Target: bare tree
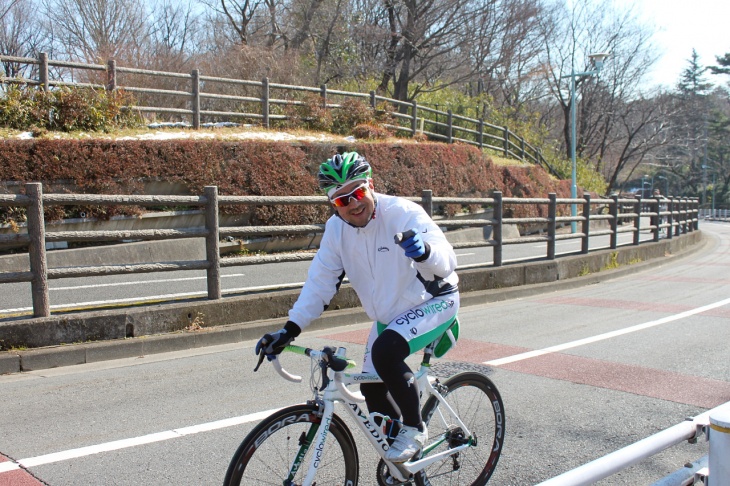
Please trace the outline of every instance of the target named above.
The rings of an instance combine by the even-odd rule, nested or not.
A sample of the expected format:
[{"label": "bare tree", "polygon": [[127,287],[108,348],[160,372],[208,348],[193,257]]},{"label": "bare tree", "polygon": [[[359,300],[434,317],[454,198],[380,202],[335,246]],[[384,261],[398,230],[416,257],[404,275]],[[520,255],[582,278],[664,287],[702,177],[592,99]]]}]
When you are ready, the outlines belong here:
[{"label": "bare tree", "polygon": [[249,44],[251,35],[250,26],[256,15],[262,0],[202,0],[201,2],[218,15],[225,19],[227,27],[233,31],[234,37],[231,39],[234,44],[245,45]]},{"label": "bare tree", "polygon": [[199,16],[189,1],[187,4],[173,0],[163,0],[157,4],[152,12],[152,19],[150,30],[147,65],[166,70],[176,70],[180,71],[188,68],[187,64],[200,50],[199,38],[201,29]]},{"label": "bare tree", "polygon": [[[596,170],[603,173],[611,172],[609,168],[624,167],[641,158],[642,150],[637,150],[635,146],[638,135],[647,129],[647,124],[655,110],[647,110],[646,99],[651,97],[641,92],[642,81],[656,58],[651,41],[652,30],[640,21],[631,9],[621,11],[614,9],[609,1],[589,3],[577,2],[567,5],[558,0],[552,15],[545,23],[546,38],[544,63],[551,93],[562,109],[562,117],[557,125],[561,127],[566,155],[570,158],[570,112],[571,106],[570,77],[575,72],[576,126],[576,153],[578,158],[591,162]],[[594,70],[587,54],[609,51],[610,55],[598,76],[581,75]]]},{"label": "bare tree", "polygon": [[12,0],[8,1],[0,2],[0,21],[6,16],[15,5],[20,3],[21,0]]},{"label": "bare tree", "polygon": [[142,0],[43,0],[44,14],[48,21],[48,30],[55,33],[59,43],[59,51],[63,52],[70,59],[88,62],[100,62],[114,58],[136,63],[140,55],[140,47],[147,38],[146,7]]},{"label": "bare tree", "polygon": [[[36,57],[38,52],[50,49],[48,39],[41,31],[34,3],[30,0],[0,1],[0,52],[6,55],[21,57]],[[4,62],[3,66],[6,76],[11,77],[21,76],[26,77],[32,77],[35,66],[11,62]]]}]

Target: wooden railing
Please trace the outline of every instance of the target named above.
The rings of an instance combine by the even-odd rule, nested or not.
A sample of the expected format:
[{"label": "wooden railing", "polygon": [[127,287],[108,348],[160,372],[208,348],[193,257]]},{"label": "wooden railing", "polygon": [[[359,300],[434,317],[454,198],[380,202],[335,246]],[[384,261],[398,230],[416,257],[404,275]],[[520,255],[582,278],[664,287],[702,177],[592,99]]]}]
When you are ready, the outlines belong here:
[{"label": "wooden railing", "polygon": [[[280,226],[260,226],[220,227],[219,222],[219,207],[225,205],[261,206],[266,205],[324,205],[329,203],[325,196],[219,196],[217,186],[207,186],[202,196],[96,195],[43,193],[41,183],[25,184],[25,195],[0,195],[0,206],[25,207],[27,215],[27,232],[0,236],[0,244],[23,244],[29,247],[30,271],[0,273],[0,283],[31,282],[34,317],[46,317],[50,315],[48,279],[184,270],[206,270],[208,299],[222,298],[220,268],[224,267],[310,260],[314,257],[312,253],[294,253],[220,259],[219,241],[228,237],[255,237],[285,235],[317,234],[324,232],[324,224]],[[653,234],[653,241],[658,241],[663,230],[668,238],[696,230],[698,226],[698,200],[685,198],[619,199],[617,195],[609,199],[593,199],[588,195],[579,199],[559,198],[550,193],[547,198],[504,198],[499,191],[491,198],[432,197],[431,190],[423,190],[421,198],[407,198],[420,203],[431,216],[435,204],[475,205],[492,208],[492,219],[448,219],[436,221],[444,229],[491,226],[490,239],[453,244],[454,248],[493,247],[493,266],[503,265],[502,250],[505,245],[542,242],[546,244],[546,259],[555,259],[555,241],[581,238],[581,253],[589,253],[589,237],[610,234],[610,248],[617,248],[619,233],[633,232],[633,245],[640,245],[639,230],[650,230]],[[50,205],[70,206],[74,205],[199,206],[204,208],[206,226],[197,228],[111,231],[84,231],[46,232],[43,207]],[[62,241],[87,242],[158,239],[206,238],[206,260],[57,268],[47,269],[46,243]],[[513,218],[504,216],[505,205],[546,205],[548,217]],[[542,225],[546,230],[545,235],[503,238],[502,227],[508,225]],[[558,205],[580,205],[583,213],[577,216],[558,216]],[[580,224],[579,233],[557,234],[557,226],[574,221]],[[608,229],[592,229],[591,222],[608,221]],[[641,227],[641,217],[650,217],[649,226]]]},{"label": "wooden railing", "polygon": [[[53,87],[82,87],[111,90],[121,89],[155,102],[161,98],[168,100],[162,105],[134,106],[139,112],[163,114],[190,120],[190,124],[195,130],[203,126],[202,120],[232,120],[255,123],[269,129],[272,121],[289,119],[280,107],[288,105],[302,105],[303,101],[295,99],[295,92],[320,95],[323,108],[330,109],[341,107],[333,98],[351,98],[364,100],[374,109],[383,109],[395,122],[386,127],[413,137],[420,133],[430,138],[450,143],[460,142],[492,150],[506,157],[541,165],[553,175],[560,176],[545,159],[541,152],[505,126],[496,126],[485,121],[455,114],[450,109],[445,112],[420,105],[416,102],[405,102],[378,95],[373,91],[367,94],[329,89],[326,85],[311,87],[271,83],[268,78],[257,81],[205,76],[196,68],[190,74],[148,70],[117,66],[116,61],[111,60],[104,64],[88,64],[48,59],[47,54],[41,52],[37,59],[0,55],[0,62],[38,66],[38,79],[0,77],[0,83],[35,85],[47,90]],[[86,78],[100,77],[98,83],[83,83],[50,78],[49,67],[87,71]],[[174,87],[164,89],[131,84],[152,84],[166,81]],[[170,104],[188,105],[186,107],[175,107]],[[124,77],[129,79],[125,84],[121,82]],[[174,98],[178,103],[170,102]]]}]

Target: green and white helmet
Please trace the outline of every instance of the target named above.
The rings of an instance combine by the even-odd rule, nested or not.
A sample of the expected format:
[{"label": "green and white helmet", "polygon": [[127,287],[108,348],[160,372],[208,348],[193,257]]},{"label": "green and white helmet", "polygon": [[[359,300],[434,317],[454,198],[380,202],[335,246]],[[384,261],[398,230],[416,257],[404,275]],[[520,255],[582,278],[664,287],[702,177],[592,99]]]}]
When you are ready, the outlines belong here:
[{"label": "green and white helmet", "polygon": [[337,154],[320,165],[318,176],[319,186],[329,197],[340,188],[353,180],[363,179],[364,180],[370,179],[372,175],[372,170],[370,165],[363,156],[354,151],[342,154]]}]

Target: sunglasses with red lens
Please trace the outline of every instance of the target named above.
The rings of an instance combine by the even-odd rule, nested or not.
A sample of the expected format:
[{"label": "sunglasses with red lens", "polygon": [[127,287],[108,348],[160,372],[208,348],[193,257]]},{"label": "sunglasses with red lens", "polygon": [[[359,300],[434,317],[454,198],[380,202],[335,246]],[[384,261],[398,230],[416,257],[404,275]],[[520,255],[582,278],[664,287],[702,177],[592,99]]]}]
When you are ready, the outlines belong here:
[{"label": "sunglasses with red lens", "polygon": [[349,205],[351,199],[355,199],[356,201],[360,201],[366,196],[368,188],[367,184],[362,184],[349,193],[330,199],[331,203],[336,207],[345,207]]}]

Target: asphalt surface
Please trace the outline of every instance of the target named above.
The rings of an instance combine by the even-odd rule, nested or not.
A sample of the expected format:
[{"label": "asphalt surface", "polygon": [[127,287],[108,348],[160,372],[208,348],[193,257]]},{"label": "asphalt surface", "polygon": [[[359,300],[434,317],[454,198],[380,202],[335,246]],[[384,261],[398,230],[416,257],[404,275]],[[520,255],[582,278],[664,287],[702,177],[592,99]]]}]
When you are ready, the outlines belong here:
[{"label": "asphalt surface", "polygon": [[[523,486],[538,483],[639,440],[730,400],[730,370],[727,346],[730,330],[730,295],[728,291],[730,259],[730,224],[703,223],[702,230],[708,240],[700,251],[665,265],[577,289],[560,289],[491,304],[466,306],[460,312],[462,331],[459,346],[438,363],[442,366],[485,368],[502,393],[506,411],[506,445],[491,484]],[[12,475],[47,485],[194,485],[221,484],[229,459],[244,436],[267,411],[309,399],[307,384],[291,385],[281,380],[270,367],[254,373],[253,340],[241,343],[0,376],[0,453],[10,460],[0,463],[0,484],[21,484]],[[596,484],[602,485],[649,484],[708,453],[703,440],[695,444],[680,444]],[[369,323],[361,322],[340,328],[305,332],[297,343],[315,348],[329,343],[348,347],[349,356],[359,361]],[[375,456],[360,440],[361,485],[374,485]],[[305,374],[309,364],[292,355],[285,366]]]}]

